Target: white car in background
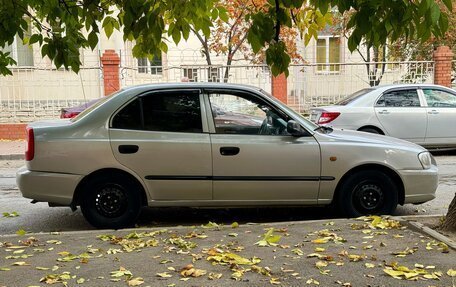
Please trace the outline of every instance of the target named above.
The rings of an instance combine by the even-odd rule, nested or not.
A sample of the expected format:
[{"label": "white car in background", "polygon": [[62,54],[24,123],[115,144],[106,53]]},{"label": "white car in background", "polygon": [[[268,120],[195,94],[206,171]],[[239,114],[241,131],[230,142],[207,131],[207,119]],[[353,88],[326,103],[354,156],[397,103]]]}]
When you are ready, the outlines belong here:
[{"label": "white car in background", "polygon": [[315,108],[311,109],[311,122],[340,129],[356,130],[391,136],[413,142],[429,148],[456,148],[456,91],[442,86],[426,84],[399,84],[395,85],[379,86],[360,90],[351,95],[334,105]]}]

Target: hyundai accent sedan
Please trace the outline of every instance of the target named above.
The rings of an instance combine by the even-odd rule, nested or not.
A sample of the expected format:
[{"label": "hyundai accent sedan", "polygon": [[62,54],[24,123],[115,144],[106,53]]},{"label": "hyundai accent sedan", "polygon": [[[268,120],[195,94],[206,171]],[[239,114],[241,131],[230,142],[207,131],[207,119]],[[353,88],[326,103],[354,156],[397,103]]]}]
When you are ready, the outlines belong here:
[{"label": "hyundai accent sedan", "polygon": [[456,148],[456,121],[456,91],[442,86],[426,84],[398,84],[394,85],[379,86],[360,90],[332,106],[319,107],[311,110],[311,120],[316,123],[341,129],[356,130],[386,135],[399,138],[413,142],[429,148]]},{"label": "hyundai accent sedan", "polygon": [[[394,138],[353,131],[342,131],[313,124],[265,92],[255,87],[226,84],[204,83],[180,83],[136,86],[124,89],[104,99],[72,119],[35,122],[27,126],[26,166],[17,171],[17,182],[23,196],[37,202],[48,202],[50,206],[69,206],[75,210],[79,205],[89,223],[98,228],[120,228],[133,225],[143,206],[157,207],[170,206],[207,207],[334,205],[348,216],[392,213],[398,204],[421,203],[434,199],[438,181],[438,170],[432,155],[420,146]],[[226,121],[217,119],[227,113],[242,117],[244,121]]]}]

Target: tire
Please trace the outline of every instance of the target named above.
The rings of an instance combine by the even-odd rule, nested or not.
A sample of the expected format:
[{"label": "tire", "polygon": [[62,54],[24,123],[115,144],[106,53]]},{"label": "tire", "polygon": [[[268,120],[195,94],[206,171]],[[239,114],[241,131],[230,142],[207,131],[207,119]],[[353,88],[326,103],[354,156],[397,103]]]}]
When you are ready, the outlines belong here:
[{"label": "tire", "polygon": [[363,215],[382,214],[392,214],[396,209],[398,202],[398,189],[395,183],[388,175],[381,171],[375,170],[368,170],[364,171],[360,171],[352,175],[343,182],[339,193],[337,201],[340,209],[344,215],[351,217],[358,217]]},{"label": "tire", "polygon": [[374,128],[368,127],[364,127],[366,128],[360,128],[358,131],[370,133],[377,134],[383,134],[380,131]]},{"label": "tire", "polygon": [[135,183],[125,177],[119,176],[115,177],[111,176],[102,176],[104,177],[95,178],[87,183],[81,202],[81,210],[84,216],[89,223],[96,228],[113,229],[119,229],[131,226],[135,223],[141,208],[141,197],[140,191]]}]

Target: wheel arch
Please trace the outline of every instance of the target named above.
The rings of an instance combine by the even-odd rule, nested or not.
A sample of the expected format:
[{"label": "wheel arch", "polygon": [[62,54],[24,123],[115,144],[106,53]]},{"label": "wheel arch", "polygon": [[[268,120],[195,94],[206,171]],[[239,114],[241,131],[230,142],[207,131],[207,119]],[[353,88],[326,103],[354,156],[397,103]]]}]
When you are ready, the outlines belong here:
[{"label": "wheel arch", "polygon": [[380,128],[376,126],[372,125],[367,125],[363,126],[356,130],[358,131],[362,131],[364,129],[368,129],[366,128],[373,129],[379,132],[379,134],[384,135],[385,135],[384,131]]},{"label": "wheel arch", "polygon": [[391,178],[396,185],[398,189],[398,203],[403,205],[405,200],[405,190],[404,185],[400,176],[392,169],[383,165],[377,164],[362,164],[364,165],[357,166],[351,169],[342,176],[342,177],[337,184],[333,199],[337,199],[339,193],[344,182],[354,174],[360,171],[369,170],[379,171],[383,172]]},{"label": "wheel arch", "polygon": [[147,205],[147,196],[145,188],[142,184],[136,177],[129,173],[123,170],[115,168],[104,168],[92,172],[84,177],[78,184],[75,191],[71,205],[73,207],[80,205],[83,193],[85,188],[89,182],[93,179],[97,177],[109,176],[114,177],[121,177],[125,178],[135,184],[140,191],[141,197],[141,202],[142,206]]}]

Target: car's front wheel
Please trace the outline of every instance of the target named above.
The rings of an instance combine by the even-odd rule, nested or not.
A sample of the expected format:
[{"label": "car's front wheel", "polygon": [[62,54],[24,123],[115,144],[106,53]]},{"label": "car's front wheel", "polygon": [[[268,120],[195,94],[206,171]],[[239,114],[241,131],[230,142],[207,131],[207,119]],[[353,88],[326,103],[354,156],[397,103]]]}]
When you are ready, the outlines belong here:
[{"label": "car's front wheel", "polygon": [[126,178],[118,177],[103,176],[92,180],[87,184],[85,190],[81,203],[81,211],[88,222],[95,227],[99,228],[118,229],[132,226],[135,222],[140,212],[141,206],[141,201],[140,192],[136,185]]},{"label": "car's front wheel", "polygon": [[339,192],[337,201],[340,209],[344,214],[350,217],[356,217],[364,215],[377,214],[392,214],[396,209],[398,202],[398,188],[390,176],[379,170],[367,170],[354,173],[343,182]]}]

